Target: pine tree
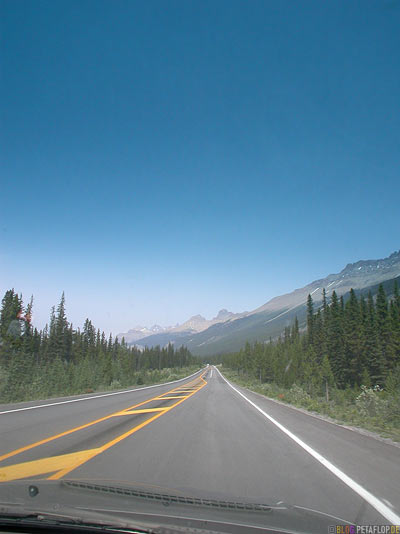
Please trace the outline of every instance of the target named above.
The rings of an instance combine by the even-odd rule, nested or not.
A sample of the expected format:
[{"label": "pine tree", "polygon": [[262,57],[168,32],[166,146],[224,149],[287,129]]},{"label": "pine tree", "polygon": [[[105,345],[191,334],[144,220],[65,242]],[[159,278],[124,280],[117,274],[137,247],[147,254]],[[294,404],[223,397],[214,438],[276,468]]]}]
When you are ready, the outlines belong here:
[{"label": "pine tree", "polygon": [[382,284],[380,284],[378,290],[376,301],[376,317],[379,340],[382,350],[385,366],[385,372],[387,372],[394,367],[395,361],[395,351],[391,320],[389,313],[387,298],[385,291]]},{"label": "pine tree", "polygon": [[296,314],[295,318],[291,331],[291,340],[294,341],[299,338],[299,324],[298,319]]},{"label": "pine tree", "polygon": [[47,348],[46,356],[46,360],[49,362],[53,361],[56,357],[57,353],[57,342],[56,321],[55,308],[54,305],[51,309],[49,329]]},{"label": "pine tree", "polygon": [[31,323],[32,312],[33,306],[33,295],[30,301],[25,310],[25,315],[23,323],[22,344],[21,348],[27,360],[27,371],[32,373],[33,367],[34,354],[33,339],[33,331]]},{"label": "pine tree", "polygon": [[70,355],[67,352],[67,334],[69,327],[65,311],[65,295],[63,291],[60,302],[57,309],[57,315],[55,321],[55,357],[64,360],[69,360]]},{"label": "pine tree", "polygon": [[382,351],[379,342],[375,310],[372,294],[369,291],[367,303],[367,312],[363,327],[363,344],[362,348],[363,352],[363,359],[365,363],[365,367],[372,382],[374,384],[382,385],[384,374],[384,363]]},{"label": "pine tree", "polygon": [[0,313],[0,362],[7,367],[10,363],[15,351],[21,349],[22,339],[22,328],[20,316],[22,315],[22,306],[23,308],[22,296],[18,296],[12,288],[6,292],[2,300],[2,305]]},{"label": "pine tree", "polygon": [[327,296],[325,288],[323,288],[322,295],[322,315],[324,327],[328,324],[329,316],[329,308]]},{"label": "pine tree", "polygon": [[400,294],[399,287],[397,279],[394,282],[393,292],[394,294],[393,298],[396,308],[400,315]]},{"label": "pine tree", "polygon": [[323,321],[321,311],[319,308],[314,318],[313,325],[313,346],[315,351],[317,362],[321,363],[324,353],[325,355],[326,349]]},{"label": "pine tree", "polygon": [[307,298],[307,326],[308,342],[311,346],[312,345],[314,341],[314,317],[313,300],[311,296],[311,294],[309,294]]},{"label": "pine tree", "polygon": [[344,349],[344,339],[343,324],[342,311],[336,292],[334,290],[331,298],[328,326],[327,347],[329,360],[335,379],[336,384],[341,387],[346,386],[347,373]]},{"label": "pine tree", "polygon": [[321,368],[321,372],[322,378],[324,382],[325,392],[325,396],[326,402],[329,402],[329,388],[334,385],[334,376],[330,365],[328,356],[324,355],[322,359]]},{"label": "pine tree", "polygon": [[364,364],[362,360],[361,343],[361,330],[362,322],[359,304],[357,298],[353,289],[351,289],[349,299],[346,304],[344,318],[345,348],[345,356],[348,379],[348,382],[353,386],[360,383],[362,371]]},{"label": "pine tree", "polygon": [[13,289],[6,291],[6,292],[2,300],[2,305],[0,313],[0,338],[7,341],[8,335],[7,333],[11,322],[16,319],[18,314],[22,309],[22,298],[17,295]]},{"label": "pine tree", "polygon": [[367,304],[364,296],[362,295],[361,294],[359,303],[360,315],[361,324],[362,326],[365,322],[367,317],[368,311]]}]

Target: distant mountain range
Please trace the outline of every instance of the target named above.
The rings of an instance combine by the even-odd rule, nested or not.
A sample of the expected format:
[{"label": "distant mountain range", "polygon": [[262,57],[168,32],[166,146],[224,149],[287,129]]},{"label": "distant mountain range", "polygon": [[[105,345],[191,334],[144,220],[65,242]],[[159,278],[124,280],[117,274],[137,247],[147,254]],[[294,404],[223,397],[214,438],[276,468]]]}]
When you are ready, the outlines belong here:
[{"label": "distant mountain range", "polygon": [[186,345],[193,354],[202,356],[238,350],[247,342],[262,341],[279,336],[286,326],[291,325],[296,315],[301,326],[305,321],[307,295],[311,294],[317,308],[321,300],[324,287],[328,297],[335,291],[340,296],[346,296],[352,287],[359,293],[367,293],[369,289],[375,291],[380,283],[387,282],[385,286],[390,292],[395,278],[400,277],[400,251],[392,253],[388,258],[377,260],[363,260],[347,265],[339,274],[331,274],[324,278],[313,282],[288,294],[277,296],[253,311],[234,314],[222,309],[216,317],[208,321],[200,315],[196,315],[181,325],[164,329],[156,325],[149,329],[137,327],[124,334],[119,334],[119,339],[123,336],[128,344],[146,346],[165,345],[170,342],[177,346]]},{"label": "distant mountain range", "polygon": [[[121,333],[117,336],[121,341],[123,337],[128,345],[143,345],[136,343],[141,340],[145,340],[145,345],[149,346],[149,338],[157,337],[157,344],[165,345],[172,340],[178,339],[182,336],[194,334],[201,332],[216,324],[239,318],[245,314],[232,313],[225,309],[221,309],[215,317],[209,320],[200,315],[193,316],[185,322],[180,325],[178,324],[172,327],[162,327],[158,325],[154,325],[149,328],[141,326],[137,326],[125,333]],[[167,341],[160,341],[165,339]]]}]

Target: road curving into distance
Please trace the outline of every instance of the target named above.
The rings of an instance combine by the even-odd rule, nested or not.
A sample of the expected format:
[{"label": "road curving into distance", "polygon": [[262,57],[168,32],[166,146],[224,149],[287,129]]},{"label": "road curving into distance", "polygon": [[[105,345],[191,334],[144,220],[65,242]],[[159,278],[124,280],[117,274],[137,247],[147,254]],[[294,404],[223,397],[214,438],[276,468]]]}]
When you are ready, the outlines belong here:
[{"label": "road curving into distance", "polygon": [[24,479],[76,479],[123,482],[151,487],[172,489],[185,494],[216,498],[256,499],[260,502],[271,503],[284,502],[324,512],[357,524],[400,524],[400,448],[309,415],[272,401],[229,383],[214,366],[209,366],[194,375],[172,383],[115,393],[0,407],[0,483]]}]

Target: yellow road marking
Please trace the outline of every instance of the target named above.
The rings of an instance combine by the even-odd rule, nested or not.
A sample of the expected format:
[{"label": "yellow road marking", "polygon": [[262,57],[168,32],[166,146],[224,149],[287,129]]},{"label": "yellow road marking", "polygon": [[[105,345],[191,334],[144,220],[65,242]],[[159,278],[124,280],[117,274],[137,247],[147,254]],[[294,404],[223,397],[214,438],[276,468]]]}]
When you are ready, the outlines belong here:
[{"label": "yellow road marking", "polygon": [[203,384],[189,395],[184,397],[173,397],[181,399],[176,403],[168,408],[158,408],[138,410],[127,410],[114,415],[122,415],[130,413],[144,413],[159,412],[152,417],[100,447],[68,454],[35,460],[12,465],[0,469],[0,481],[3,482],[36,476],[53,472],[55,473],[48,478],[48,480],[55,480],[61,478],[73,470],[125,439],[153,421],[194,394],[207,384],[203,380]]},{"label": "yellow road marking", "polygon": [[[203,378],[201,375],[200,379],[202,383],[185,396],[168,396],[155,397],[132,406],[120,412],[117,412],[91,422],[50,437],[8,453],[0,457],[0,461],[30,449],[88,427],[117,415],[124,415],[140,413],[146,413],[159,412],[153,416],[121,435],[100,447],[88,450],[26,462],[5,467],[0,469],[0,482],[13,480],[46,474],[58,470],[47,479],[58,479],[139,430],[171,409],[180,404],[193,395],[208,383]],[[143,405],[149,403],[154,400],[164,400],[162,399],[175,398],[180,400],[169,407],[144,409],[135,410],[135,408]],[[176,392],[171,390],[163,395]],[[196,380],[197,385],[200,382]]]},{"label": "yellow road marking", "polygon": [[177,396],[168,396],[160,397],[153,400],[157,400],[174,399],[178,399],[187,398],[187,396],[184,396],[181,395]]},{"label": "yellow road marking", "polygon": [[0,481],[4,482],[46,474],[57,471],[59,471],[61,466],[65,469],[74,465],[78,462],[88,461],[94,455],[98,454],[97,449],[91,449],[68,454],[35,460],[0,468]]},{"label": "yellow road marking", "polygon": [[126,410],[113,414],[113,416],[119,416],[135,414],[158,412],[165,411],[171,409],[168,407],[164,407],[162,408],[152,408],[148,409],[130,410]]},{"label": "yellow road marking", "polygon": [[[164,415],[165,411],[164,412],[160,412],[152,417],[151,417],[135,427],[110,441],[97,449],[97,452],[88,458],[81,459],[72,467],[68,467],[63,469],[57,473],[49,477],[48,476],[48,480],[54,480],[59,479],[66,475],[91,459],[95,456],[101,453],[115,445],[133,434],[156,419]],[[182,398],[169,408],[171,409],[177,406],[193,395],[208,383],[202,379],[203,383],[198,389],[186,397]]]},{"label": "yellow road marking", "polygon": [[[52,436],[25,446],[0,456],[0,462],[6,459],[32,449],[39,446],[60,438],[68,435],[77,431],[82,430],[91,426],[99,423],[109,419],[115,416],[115,413],[114,413],[98,419]],[[127,408],[123,411],[127,411],[131,410],[155,400],[160,400],[159,395],[150,399],[146,400],[134,405]],[[176,388],[166,393],[166,395],[169,393],[173,393]],[[202,377],[200,377],[202,381],[206,384],[206,383]],[[195,382],[189,382],[190,384]]]}]

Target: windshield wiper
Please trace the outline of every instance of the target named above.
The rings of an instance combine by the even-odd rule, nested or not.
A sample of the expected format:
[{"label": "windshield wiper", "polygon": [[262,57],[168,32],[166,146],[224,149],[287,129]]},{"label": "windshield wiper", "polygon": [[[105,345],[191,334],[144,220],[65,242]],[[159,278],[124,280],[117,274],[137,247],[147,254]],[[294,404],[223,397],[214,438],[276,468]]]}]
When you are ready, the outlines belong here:
[{"label": "windshield wiper", "polygon": [[114,521],[110,522],[102,520],[86,520],[72,515],[47,512],[24,511],[24,510],[17,511],[12,509],[6,511],[2,506],[0,514],[0,526],[14,526],[18,525],[25,526],[32,526],[46,528],[63,528],[67,527],[76,531],[83,530],[86,532],[90,531],[97,532],[112,532],[142,534],[151,534],[154,530],[133,527],[127,528],[125,524],[119,524]]},{"label": "windshield wiper", "polygon": [[160,503],[166,506],[173,504],[183,504],[222,510],[254,512],[271,512],[272,510],[281,508],[280,506],[257,503],[231,501],[205,498],[194,497],[171,494],[146,491],[134,488],[119,486],[114,486],[70,480],[63,480],[61,483],[69,487],[88,490],[95,492],[109,494],[126,497],[134,497]]}]

